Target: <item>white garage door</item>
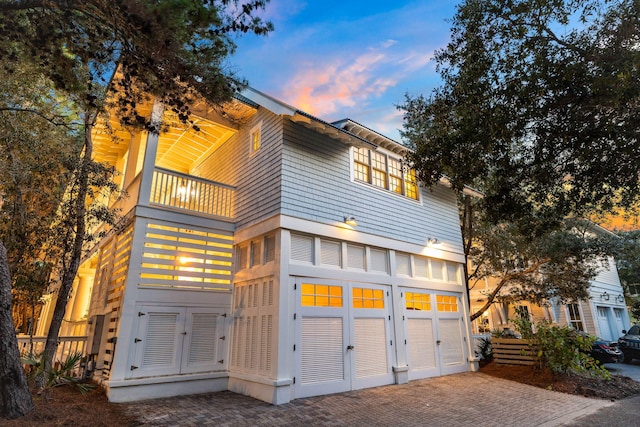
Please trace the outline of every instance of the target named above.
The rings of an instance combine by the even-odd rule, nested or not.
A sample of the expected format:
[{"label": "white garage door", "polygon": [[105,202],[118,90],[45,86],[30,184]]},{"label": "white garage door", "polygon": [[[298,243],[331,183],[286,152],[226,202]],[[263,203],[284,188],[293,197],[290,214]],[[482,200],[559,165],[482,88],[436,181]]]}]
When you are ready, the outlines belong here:
[{"label": "white garage door", "polygon": [[369,284],[359,284],[335,281],[320,281],[313,279],[296,281],[295,291],[296,305],[296,344],[295,349],[296,371],[294,387],[296,398],[344,391],[393,383],[394,379],[392,369],[393,340],[391,336],[391,307],[389,291],[385,286]]},{"label": "white garage door", "polygon": [[599,337],[605,340],[613,340],[618,338],[617,335],[614,339],[614,335],[612,331],[612,322],[611,315],[612,317],[612,312],[611,308],[602,306],[597,306],[597,315],[599,330]]},{"label": "white garage door", "polygon": [[462,313],[461,294],[434,292],[404,288],[401,294],[403,298],[407,354],[409,369],[409,379],[416,379],[459,372],[463,372],[467,370],[464,342],[466,338]]}]

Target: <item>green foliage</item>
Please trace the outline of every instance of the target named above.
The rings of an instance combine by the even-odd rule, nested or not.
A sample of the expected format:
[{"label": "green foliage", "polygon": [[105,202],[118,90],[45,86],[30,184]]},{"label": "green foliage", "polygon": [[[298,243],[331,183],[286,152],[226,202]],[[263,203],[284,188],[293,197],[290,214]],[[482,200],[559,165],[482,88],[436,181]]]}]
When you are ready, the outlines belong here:
[{"label": "green foliage", "polygon": [[491,340],[490,338],[481,338],[479,343],[477,352],[481,357],[485,361],[489,362],[493,360],[493,352]]},{"label": "green foliage", "polygon": [[[605,378],[610,378],[610,373],[601,365],[597,363],[589,353],[595,338],[567,326],[559,326],[546,321],[539,322],[534,325],[529,321],[514,319],[514,325],[523,337],[527,336],[533,342],[532,346],[535,350],[540,361],[540,367],[545,367],[556,373],[572,373],[585,374]],[[531,329],[526,328],[532,328],[536,331],[531,334]]]},{"label": "green foliage", "polygon": [[530,318],[528,311],[525,306],[515,306],[516,319],[510,319],[510,320],[523,339],[529,339],[533,338],[533,323]]},{"label": "green foliage", "polygon": [[[21,0],[0,3],[0,55],[3,59],[1,66],[11,72],[16,65],[29,59],[34,69],[55,83],[56,88],[75,96],[76,101],[90,109],[99,109],[109,103],[119,119],[125,124],[150,126],[146,102],[149,96],[158,97],[184,121],[188,120],[191,102],[200,96],[214,104],[229,100],[236,90],[246,83],[225,66],[225,60],[235,49],[234,36],[246,33],[264,35],[273,30],[273,25],[257,16],[269,0],[207,1],[168,0],[157,1],[143,0],[118,1],[102,0],[54,2],[36,2]],[[108,98],[106,88],[114,89]]]},{"label": "green foliage", "polygon": [[[74,374],[84,360],[84,356],[79,352],[72,352],[64,360],[56,362],[50,371],[45,386],[52,387],[67,385],[76,387],[83,395],[96,387],[95,384],[85,382],[83,379],[76,376]],[[22,363],[29,368],[29,374],[32,378],[43,372],[44,366],[42,362],[43,354],[28,353],[21,358]]]},{"label": "green foliage", "polygon": [[635,319],[635,323],[639,323],[640,321],[640,300],[637,299],[633,301],[633,302],[629,307],[629,312],[632,318]]},{"label": "green foliage", "polygon": [[559,218],[635,205],[640,199],[640,177],[636,169],[640,161],[640,130],[635,119],[640,114],[640,51],[636,48],[640,33],[640,2],[634,0],[606,1],[600,0],[554,1],[520,0],[467,0],[460,3],[452,20],[451,40],[446,47],[436,52],[435,59],[443,84],[428,95],[408,96],[400,109],[404,110],[403,136],[414,151],[408,156],[423,182],[432,186],[445,174],[460,192],[464,185],[475,185],[484,192],[486,207],[493,221],[519,221],[525,225],[531,216],[554,223]]},{"label": "green foliage", "polygon": [[635,231],[621,232],[617,233],[620,238],[618,249],[615,255],[616,264],[619,276],[627,294],[634,294],[640,290],[640,231]]},{"label": "green foliage", "polygon": [[464,203],[465,208],[472,210],[472,219],[462,223],[469,267],[467,280],[471,289],[478,283],[483,284],[487,281],[493,286],[493,292],[487,294],[486,302],[477,312],[472,314],[472,320],[488,309],[494,301],[507,302],[529,301],[540,305],[545,303],[551,298],[556,298],[561,302],[585,300],[589,297],[588,290],[591,281],[614,250],[614,240],[610,236],[592,232],[592,223],[568,219],[557,219],[557,226],[549,227],[549,220],[530,217],[528,222],[502,221],[496,223],[488,216],[482,201]]},{"label": "green foliage", "polygon": [[497,338],[501,338],[505,337],[505,331],[501,329],[496,329],[498,328],[491,330],[491,336]]}]

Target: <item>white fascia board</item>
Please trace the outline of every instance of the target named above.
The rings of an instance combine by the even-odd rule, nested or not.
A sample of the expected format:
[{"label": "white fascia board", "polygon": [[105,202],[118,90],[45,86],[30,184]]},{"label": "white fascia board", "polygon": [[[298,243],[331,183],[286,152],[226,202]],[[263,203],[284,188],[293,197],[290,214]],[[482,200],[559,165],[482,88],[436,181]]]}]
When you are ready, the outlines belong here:
[{"label": "white fascia board", "polygon": [[295,108],[259,91],[249,87],[241,92],[241,95],[261,106],[278,115],[293,116],[298,110]]}]

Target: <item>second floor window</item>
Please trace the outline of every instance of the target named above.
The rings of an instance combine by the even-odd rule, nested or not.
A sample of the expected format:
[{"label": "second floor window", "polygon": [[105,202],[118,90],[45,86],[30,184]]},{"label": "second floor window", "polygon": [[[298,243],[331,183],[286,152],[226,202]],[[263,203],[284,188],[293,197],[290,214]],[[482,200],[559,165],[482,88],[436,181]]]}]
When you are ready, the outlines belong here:
[{"label": "second floor window", "polygon": [[260,149],[261,145],[261,131],[262,121],[255,126],[251,129],[250,134],[250,154],[252,154],[256,152]]},{"label": "second floor window", "polygon": [[364,182],[383,189],[417,200],[418,196],[417,180],[414,171],[408,168],[399,160],[380,152],[370,150],[361,146],[360,148],[354,148],[354,176],[357,181]]}]

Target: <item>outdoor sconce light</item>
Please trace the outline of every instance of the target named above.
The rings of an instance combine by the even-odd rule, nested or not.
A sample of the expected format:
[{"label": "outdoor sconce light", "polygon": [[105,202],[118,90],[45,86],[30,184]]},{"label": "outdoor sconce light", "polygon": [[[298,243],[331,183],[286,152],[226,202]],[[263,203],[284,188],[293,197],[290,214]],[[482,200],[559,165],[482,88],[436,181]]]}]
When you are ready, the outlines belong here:
[{"label": "outdoor sconce light", "polygon": [[358,223],[355,217],[351,215],[350,216],[346,216],[344,219],[344,223],[350,226],[355,227],[359,224]]},{"label": "outdoor sconce light", "polygon": [[609,294],[605,291],[602,295],[601,293],[601,299],[608,301],[610,298]]},{"label": "outdoor sconce light", "polygon": [[439,246],[443,243],[434,237],[429,237],[427,240],[427,245],[430,246]]},{"label": "outdoor sconce light", "polygon": [[624,300],[624,298],[622,294],[618,294],[620,295],[616,296],[616,301],[622,303]]}]

